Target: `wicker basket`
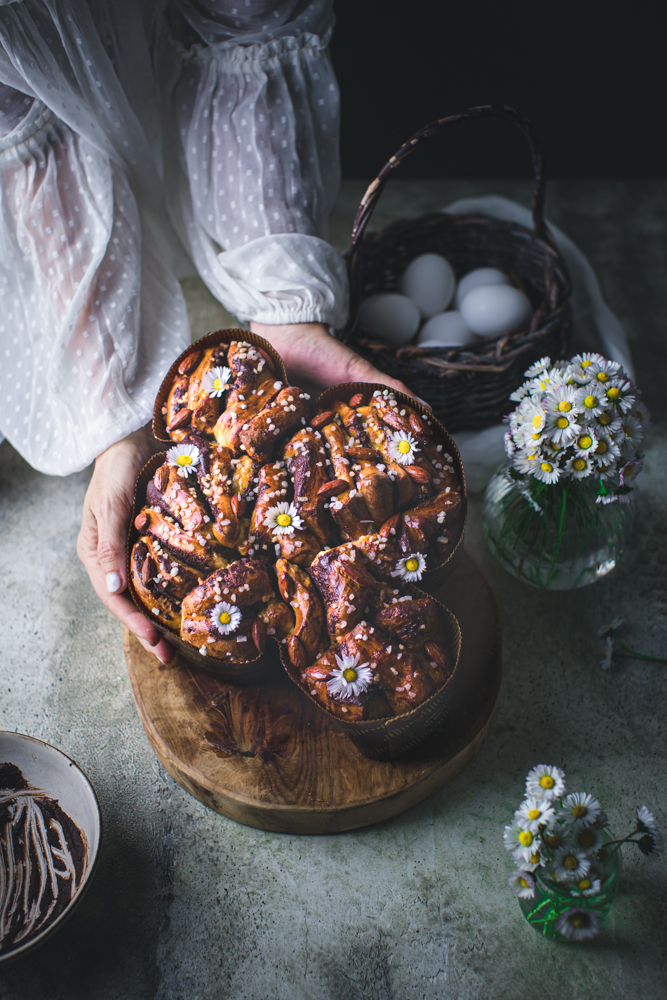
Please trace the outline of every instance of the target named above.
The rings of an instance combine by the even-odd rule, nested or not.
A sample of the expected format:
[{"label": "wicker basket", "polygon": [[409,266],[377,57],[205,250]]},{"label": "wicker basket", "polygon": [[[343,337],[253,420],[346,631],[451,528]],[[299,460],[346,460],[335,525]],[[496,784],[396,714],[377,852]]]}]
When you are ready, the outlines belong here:
[{"label": "wicker basket", "polygon": [[[485,427],[497,422],[510,410],[509,394],[522,382],[525,369],[544,354],[556,358],[567,355],[570,330],[569,300],[570,282],[566,267],[543,221],[544,181],[541,156],[528,121],[510,107],[481,106],[433,122],[416,133],[391,158],[366,191],[356,216],[347,258],[351,293],[350,321],[340,337],[385,373],[404,382],[413,392],[431,405],[435,415],[449,430]],[[436,212],[415,219],[395,221],[376,232],[364,234],[390,173],[422,143],[449,125],[479,117],[498,117],[517,125],[529,143],[536,177],[532,209],[534,230],[479,214],[450,215]],[[532,302],[534,311],[530,324],[496,337],[490,337],[463,348],[423,348],[411,343],[398,349],[371,338],[359,326],[358,315],[361,300],[377,292],[395,290],[402,272],[413,258],[427,252],[438,253],[448,258],[458,278],[476,267],[491,266],[504,271]]]}]

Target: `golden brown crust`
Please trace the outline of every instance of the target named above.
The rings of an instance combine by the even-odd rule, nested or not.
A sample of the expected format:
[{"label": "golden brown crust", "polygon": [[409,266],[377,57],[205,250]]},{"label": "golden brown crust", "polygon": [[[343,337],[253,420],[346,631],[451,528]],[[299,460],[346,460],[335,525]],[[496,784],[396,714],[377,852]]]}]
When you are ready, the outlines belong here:
[{"label": "golden brown crust", "polygon": [[276,571],[280,593],[284,601],[290,605],[294,612],[295,618],[294,628],[287,640],[287,646],[290,657],[297,667],[302,667],[301,663],[295,661],[295,650],[301,649],[305,657],[305,665],[311,663],[321,651],[321,646],[326,643],[324,628],[325,618],[324,607],[319,593],[310,576],[299,567],[282,558],[276,562]]},{"label": "golden brown crust", "polygon": [[[187,531],[196,531],[212,521],[197,485],[197,481],[193,478],[182,476],[176,467],[165,463],[156,473],[147,485],[146,498],[149,505],[158,507],[166,514],[173,518]],[[166,488],[162,492],[156,483],[166,478]],[[166,470],[166,475],[160,470]]]},{"label": "golden brown crust", "polygon": [[438,535],[452,527],[459,521],[462,515],[462,502],[460,493],[442,492],[411,509],[403,513],[403,526],[400,538],[400,545],[404,554],[427,552],[431,541]]},{"label": "golden brown crust", "polygon": [[305,425],[310,411],[310,396],[297,387],[290,386],[280,390],[272,401],[242,426],[239,435],[240,443],[239,447],[258,461],[266,461],[278,443],[287,435],[291,433],[298,427]]},{"label": "golden brown crust", "polygon": [[130,571],[133,585],[137,595],[152,618],[165,627],[178,633],[181,622],[181,613],[179,603],[157,588],[151,576],[144,582],[146,575],[144,571],[146,560],[151,558],[145,539],[141,539],[134,544],[130,559]]},{"label": "golden brown crust", "polygon": [[192,532],[185,531],[170,517],[161,511],[151,507],[143,507],[135,522],[136,528],[144,534],[149,534],[158,540],[164,548],[173,553],[179,560],[198,569],[208,572],[215,568],[226,566],[229,560],[213,535],[211,522]]}]

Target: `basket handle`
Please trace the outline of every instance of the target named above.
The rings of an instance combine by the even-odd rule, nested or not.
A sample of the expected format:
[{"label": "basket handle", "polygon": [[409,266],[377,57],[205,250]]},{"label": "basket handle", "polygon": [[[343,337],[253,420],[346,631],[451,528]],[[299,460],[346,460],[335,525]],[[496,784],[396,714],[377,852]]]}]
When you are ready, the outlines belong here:
[{"label": "basket handle", "polygon": [[552,243],[545,226],[543,212],[544,208],[545,186],[542,154],[538,147],[530,123],[513,108],[506,106],[485,105],[471,108],[466,111],[437,120],[418,130],[389,160],[365,192],[355,217],[348,254],[349,270],[351,277],[356,271],[355,262],[359,245],[389,176],[418,146],[448,126],[475,118],[490,117],[501,118],[514,124],[522,131],[530,147],[535,177],[535,183],[532,206],[532,213],[535,236]]}]

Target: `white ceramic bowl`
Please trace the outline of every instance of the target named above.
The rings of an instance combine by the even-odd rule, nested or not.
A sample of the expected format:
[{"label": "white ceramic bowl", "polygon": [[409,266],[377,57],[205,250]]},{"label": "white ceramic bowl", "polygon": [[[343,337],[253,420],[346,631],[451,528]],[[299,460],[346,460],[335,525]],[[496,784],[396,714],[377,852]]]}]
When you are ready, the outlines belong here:
[{"label": "white ceramic bowl", "polygon": [[65,753],[42,741],[29,736],[0,730],[0,763],[8,762],[17,766],[29,784],[45,791],[49,797],[57,800],[60,806],[86,837],[88,849],[86,868],[74,897],[57,918],[42,931],[5,953],[0,953],[0,964],[25,953],[39,944],[58,929],[79,903],[93,876],[98,859],[102,830],[100,809],[93,786],[82,770]]}]

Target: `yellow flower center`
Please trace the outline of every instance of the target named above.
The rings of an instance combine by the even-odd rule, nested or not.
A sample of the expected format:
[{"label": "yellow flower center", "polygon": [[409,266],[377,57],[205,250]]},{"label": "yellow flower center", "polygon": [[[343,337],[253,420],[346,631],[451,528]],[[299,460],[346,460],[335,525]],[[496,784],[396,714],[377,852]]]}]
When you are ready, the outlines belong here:
[{"label": "yellow flower center", "polygon": [[559,847],[561,843],[561,839],[560,835],[556,834],[551,834],[546,837],[547,842],[548,846],[554,849]]},{"label": "yellow flower center", "polygon": [[578,839],[581,846],[585,848],[591,847],[595,841],[595,835],[589,831],[583,831],[580,835]]},{"label": "yellow flower center", "polygon": [[583,401],[585,406],[588,408],[595,408],[597,401],[597,397],[593,395],[588,395],[590,396],[585,397]]},{"label": "yellow flower center", "polygon": [[538,429],[541,427],[543,416],[539,414],[535,414],[532,420],[532,423],[535,428]]},{"label": "yellow flower center", "polygon": [[564,859],[563,863],[565,868],[571,871],[576,869],[578,866],[578,861],[576,857],[571,855],[567,855]]},{"label": "yellow flower center", "polygon": [[578,819],[582,818],[587,815],[588,810],[586,806],[578,804],[572,807],[571,813],[574,818]]},{"label": "yellow flower center", "polygon": [[609,377],[608,376],[605,372],[598,372],[596,376],[596,377],[599,381],[603,383],[607,381]]},{"label": "yellow flower center", "polygon": [[528,819],[533,820],[539,819],[541,815],[541,810],[537,809],[531,809],[528,813]]},{"label": "yellow flower center", "polygon": [[530,863],[533,864],[538,864],[540,859],[539,854],[540,853],[532,853],[530,857]]},{"label": "yellow flower center", "polygon": [[588,435],[584,435],[579,438],[578,444],[580,448],[587,449],[591,447],[593,442],[592,437]]},{"label": "yellow flower center", "polygon": [[598,418],[599,423],[605,426],[609,425],[611,422],[611,416],[607,413],[602,413]]},{"label": "yellow flower center", "polygon": [[578,881],[578,888],[583,891],[590,889],[592,884],[590,880],[586,878],[584,878]]},{"label": "yellow flower center", "polygon": [[601,454],[605,454],[608,449],[608,444],[604,441],[598,442],[596,451]]},{"label": "yellow flower center", "polygon": [[219,616],[219,623],[225,625],[231,623],[231,616],[227,611],[222,611]]},{"label": "yellow flower center", "polygon": [[353,668],[349,667],[343,671],[342,675],[346,682],[350,683],[356,680],[357,676],[357,671]]},{"label": "yellow flower center", "polygon": [[279,526],[284,527],[291,525],[292,520],[291,516],[287,513],[279,513],[276,518],[276,522]]},{"label": "yellow flower center", "polygon": [[539,783],[542,788],[549,789],[553,788],[555,783],[554,778],[550,775],[544,775],[540,778]]},{"label": "yellow flower center", "polygon": [[525,878],[521,877],[519,881],[522,888],[529,888],[530,886],[528,882]]},{"label": "yellow flower center", "polygon": [[574,927],[578,929],[583,928],[588,926],[588,917],[584,914],[576,914],[570,918],[570,920]]},{"label": "yellow flower center", "polygon": [[519,843],[524,847],[528,847],[532,844],[533,840],[533,836],[531,832],[526,830],[522,830],[518,836]]},{"label": "yellow flower center", "polygon": [[398,451],[402,454],[408,454],[410,451],[410,443],[406,440],[401,440],[398,444]]},{"label": "yellow flower center", "polygon": [[176,461],[179,466],[184,467],[192,465],[192,458],[189,454],[184,454],[178,456]]},{"label": "yellow flower center", "polygon": [[218,391],[222,389],[224,385],[223,381],[219,378],[216,378],[213,383],[213,386],[214,390]]},{"label": "yellow flower center", "polygon": [[621,394],[620,389],[617,387],[612,386],[606,391],[607,398],[613,401],[619,398]]},{"label": "yellow flower center", "polygon": [[572,409],[572,405],[570,401],[564,400],[558,403],[558,410],[562,412],[568,412]]},{"label": "yellow flower center", "polygon": [[549,473],[553,471],[553,467],[550,463],[546,462],[542,462],[540,467],[542,471],[546,472],[544,473]]},{"label": "yellow flower center", "polygon": [[581,367],[585,368],[591,366],[592,362],[589,360],[585,360],[581,362]]},{"label": "yellow flower center", "polygon": [[536,433],[532,435],[531,436],[533,440],[538,440],[541,436],[541,434],[540,433]]},{"label": "yellow flower center", "polygon": [[406,564],[406,569],[410,572],[414,572],[418,570],[419,566],[419,562],[417,558],[413,557],[407,560],[405,566]]},{"label": "yellow flower center", "polygon": [[569,426],[569,420],[565,417],[561,417],[556,421],[558,428],[564,429]]},{"label": "yellow flower center", "polygon": [[586,466],[586,462],[583,458],[579,457],[574,460],[573,465],[576,470],[580,471],[584,470]]}]

